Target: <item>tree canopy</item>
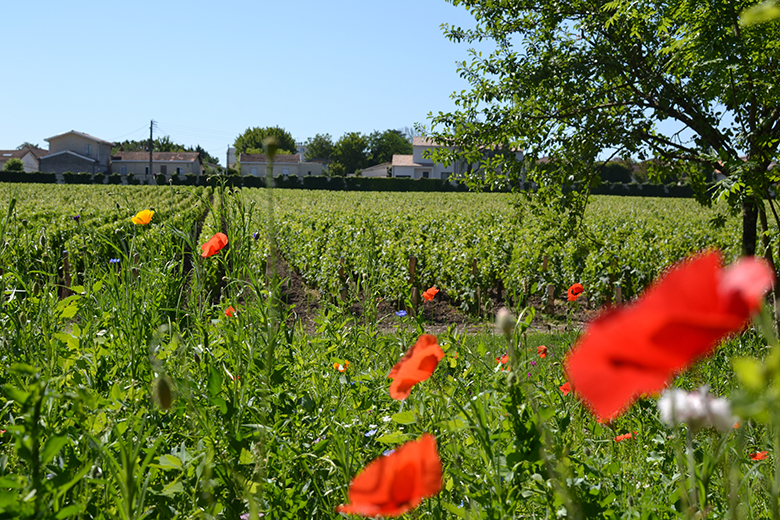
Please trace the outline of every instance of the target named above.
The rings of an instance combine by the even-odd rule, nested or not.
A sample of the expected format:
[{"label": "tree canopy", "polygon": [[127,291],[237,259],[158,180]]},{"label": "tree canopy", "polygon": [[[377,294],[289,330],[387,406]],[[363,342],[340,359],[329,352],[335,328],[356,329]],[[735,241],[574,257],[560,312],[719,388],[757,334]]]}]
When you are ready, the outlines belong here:
[{"label": "tree canopy", "polygon": [[268,137],[275,136],[279,142],[278,154],[295,154],[297,149],[297,143],[291,134],[281,127],[272,126],[274,127],[254,127],[248,128],[236,138],[234,145],[237,156],[243,153],[251,153],[250,150],[254,150],[262,154],[263,146],[263,141]]},{"label": "tree canopy", "polygon": [[412,144],[408,138],[404,135],[403,131],[388,129],[383,132],[375,131],[368,137],[370,153],[370,163],[374,165],[392,161],[392,156],[396,154],[412,154],[413,150]]},{"label": "tree canopy", "polygon": [[369,141],[368,137],[358,132],[349,132],[345,134],[335,143],[332,154],[332,162],[330,166],[331,175],[342,175],[355,172],[368,166],[368,161]]},{"label": "tree canopy", "polygon": [[[457,109],[431,117],[433,139],[452,148],[438,151],[440,162],[461,158],[473,163],[479,160],[485,147],[525,149],[528,179],[542,188],[562,193],[575,184],[587,186],[597,173],[596,162],[606,154],[655,158],[669,167],[685,168],[694,186],[702,186],[705,173],[715,171],[725,176],[713,190],[701,193],[703,201],[722,196],[743,215],[743,252],[753,254],[757,246],[756,219],[766,220],[763,200],[767,199],[780,226],[771,185],[778,180],[768,169],[777,156],[780,139],[780,22],[741,25],[739,15],[756,1],[651,0],[643,2],[572,0],[552,3],[540,0],[449,0],[453,5],[466,7],[477,23],[473,29],[443,25],[445,35],[454,42],[493,41],[496,49],[485,56],[471,50],[471,61],[460,63],[460,74],[470,82],[471,89],[453,95]],[[486,164],[486,181],[521,175],[522,166],[497,154],[495,162]],[[543,156],[549,159],[545,168],[534,167]]]},{"label": "tree canopy", "polygon": [[310,138],[305,142],[306,150],[305,160],[318,159],[330,160],[334,146],[331,135],[326,133],[327,134],[316,134],[314,138]]}]

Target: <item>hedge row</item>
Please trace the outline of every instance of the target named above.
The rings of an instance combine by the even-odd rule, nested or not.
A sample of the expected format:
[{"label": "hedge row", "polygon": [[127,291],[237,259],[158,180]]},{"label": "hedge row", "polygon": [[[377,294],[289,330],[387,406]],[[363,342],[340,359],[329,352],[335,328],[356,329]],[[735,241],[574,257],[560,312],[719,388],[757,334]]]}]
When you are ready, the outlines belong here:
[{"label": "hedge row", "polygon": [[[291,176],[282,176],[274,178],[274,186],[278,188],[342,191],[440,192],[461,192],[468,191],[467,186],[438,179],[422,179],[374,177],[345,177],[307,176],[303,177]],[[592,194],[632,196],[689,198],[693,196],[692,188],[688,185],[636,184],[612,183],[606,182],[592,189]],[[265,187],[265,179],[260,177],[230,175],[226,177],[218,176],[199,176],[188,174],[182,177],[175,174],[169,177],[161,174],[155,177],[156,184],[161,185],[169,183],[176,185],[205,185],[216,186],[224,181],[228,186]],[[65,184],[140,184],[139,180],[130,175],[124,177],[118,174],[96,174],[67,172],[62,175]],[[0,172],[0,182],[45,183],[57,183],[57,177],[55,173],[32,172]]]}]

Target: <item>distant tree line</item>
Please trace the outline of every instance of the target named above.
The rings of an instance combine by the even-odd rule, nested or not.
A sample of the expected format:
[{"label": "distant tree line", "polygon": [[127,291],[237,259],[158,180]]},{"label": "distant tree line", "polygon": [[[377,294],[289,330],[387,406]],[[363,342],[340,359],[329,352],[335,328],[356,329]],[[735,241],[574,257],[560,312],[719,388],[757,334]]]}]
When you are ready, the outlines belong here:
[{"label": "distant tree line", "polygon": [[[362,134],[358,132],[348,132],[334,142],[330,134],[317,134],[305,142],[306,153],[302,160],[326,160],[329,164],[330,176],[343,176],[350,173],[356,173],[367,167],[392,161],[393,154],[412,154],[411,132],[389,129],[382,132],[376,130],[370,134]],[[263,153],[262,143],[265,138],[273,135],[279,143],[278,154],[295,154],[297,149],[296,141],[289,132],[279,127],[254,127],[248,129],[236,138],[234,145],[239,158],[242,153]]]}]

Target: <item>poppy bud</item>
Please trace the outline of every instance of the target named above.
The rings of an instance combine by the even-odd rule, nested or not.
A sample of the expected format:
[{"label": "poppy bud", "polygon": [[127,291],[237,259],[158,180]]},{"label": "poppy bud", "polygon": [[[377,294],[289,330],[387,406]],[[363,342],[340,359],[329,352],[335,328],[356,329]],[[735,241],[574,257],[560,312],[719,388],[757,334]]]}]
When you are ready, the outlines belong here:
[{"label": "poppy bud", "polygon": [[166,376],[161,376],[156,381],[154,387],[154,397],[159,406],[164,410],[170,409],[173,399],[173,394],[172,385]]},{"label": "poppy bud", "polygon": [[508,337],[511,336],[515,327],[515,318],[511,312],[505,307],[501,307],[498,311],[496,315],[496,328]]}]

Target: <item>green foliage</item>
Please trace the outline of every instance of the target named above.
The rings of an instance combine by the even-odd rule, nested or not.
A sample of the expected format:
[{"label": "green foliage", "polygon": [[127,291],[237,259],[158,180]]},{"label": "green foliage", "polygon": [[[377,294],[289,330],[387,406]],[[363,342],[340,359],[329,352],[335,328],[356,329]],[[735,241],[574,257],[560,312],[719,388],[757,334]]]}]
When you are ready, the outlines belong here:
[{"label": "green foliage", "polygon": [[335,143],[332,154],[332,162],[329,168],[330,175],[335,176],[342,176],[351,173],[369,166],[369,138],[358,132],[349,132],[345,134]]},{"label": "green foliage", "polygon": [[22,160],[17,158],[12,158],[7,160],[3,166],[2,171],[11,172],[24,172],[24,164]]},{"label": "green foliage", "polygon": [[280,151],[287,151],[287,153],[294,153],[297,148],[296,142],[290,133],[280,127],[254,127],[248,128],[241,134],[236,139],[234,143],[236,150],[237,157],[242,153],[263,153],[263,141],[267,138],[272,136],[279,140],[278,147]]},{"label": "green foliage", "polygon": [[[775,198],[767,168],[777,158],[780,139],[780,69],[775,65],[780,57],[780,23],[739,26],[740,12],[754,5],[754,1],[694,3],[675,0],[635,3],[576,0],[555,6],[536,0],[512,2],[481,0],[452,0],[453,5],[466,7],[477,21],[474,29],[443,25],[446,37],[455,42],[494,42],[495,50],[487,54],[474,53],[458,67],[461,75],[469,80],[472,88],[453,94],[457,110],[431,116],[434,140],[453,149],[438,149],[437,157],[477,160],[485,147],[518,146],[532,161],[546,156],[558,165],[554,170],[520,169],[511,160],[494,162],[490,168],[498,176],[521,176],[541,186],[566,183],[572,175],[584,187],[590,186],[594,162],[607,150],[644,159],[654,156],[672,165],[694,163],[727,176],[720,188],[706,195],[727,199],[730,205],[745,212],[742,241],[746,254],[755,250],[756,211],[764,211],[760,200]],[[475,183],[489,183],[490,171],[471,179]]]},{"label": "green foliage", "polygon": [[393,154],[402,154],[411,155],[413,151],[412,143],[407,138],[401,131],[388,129],[383,132],[375,131],[368,136],[370,153],[369,164],[373,165],[391,162]]},{"label": "green foliage", "polygon": [[308,138],[305,144],[306,148],[306,155],[304,159],[307,161],[314,159],[321,159],[330,160],[334,146],[330,134],[316,134],[314,138]]}]

